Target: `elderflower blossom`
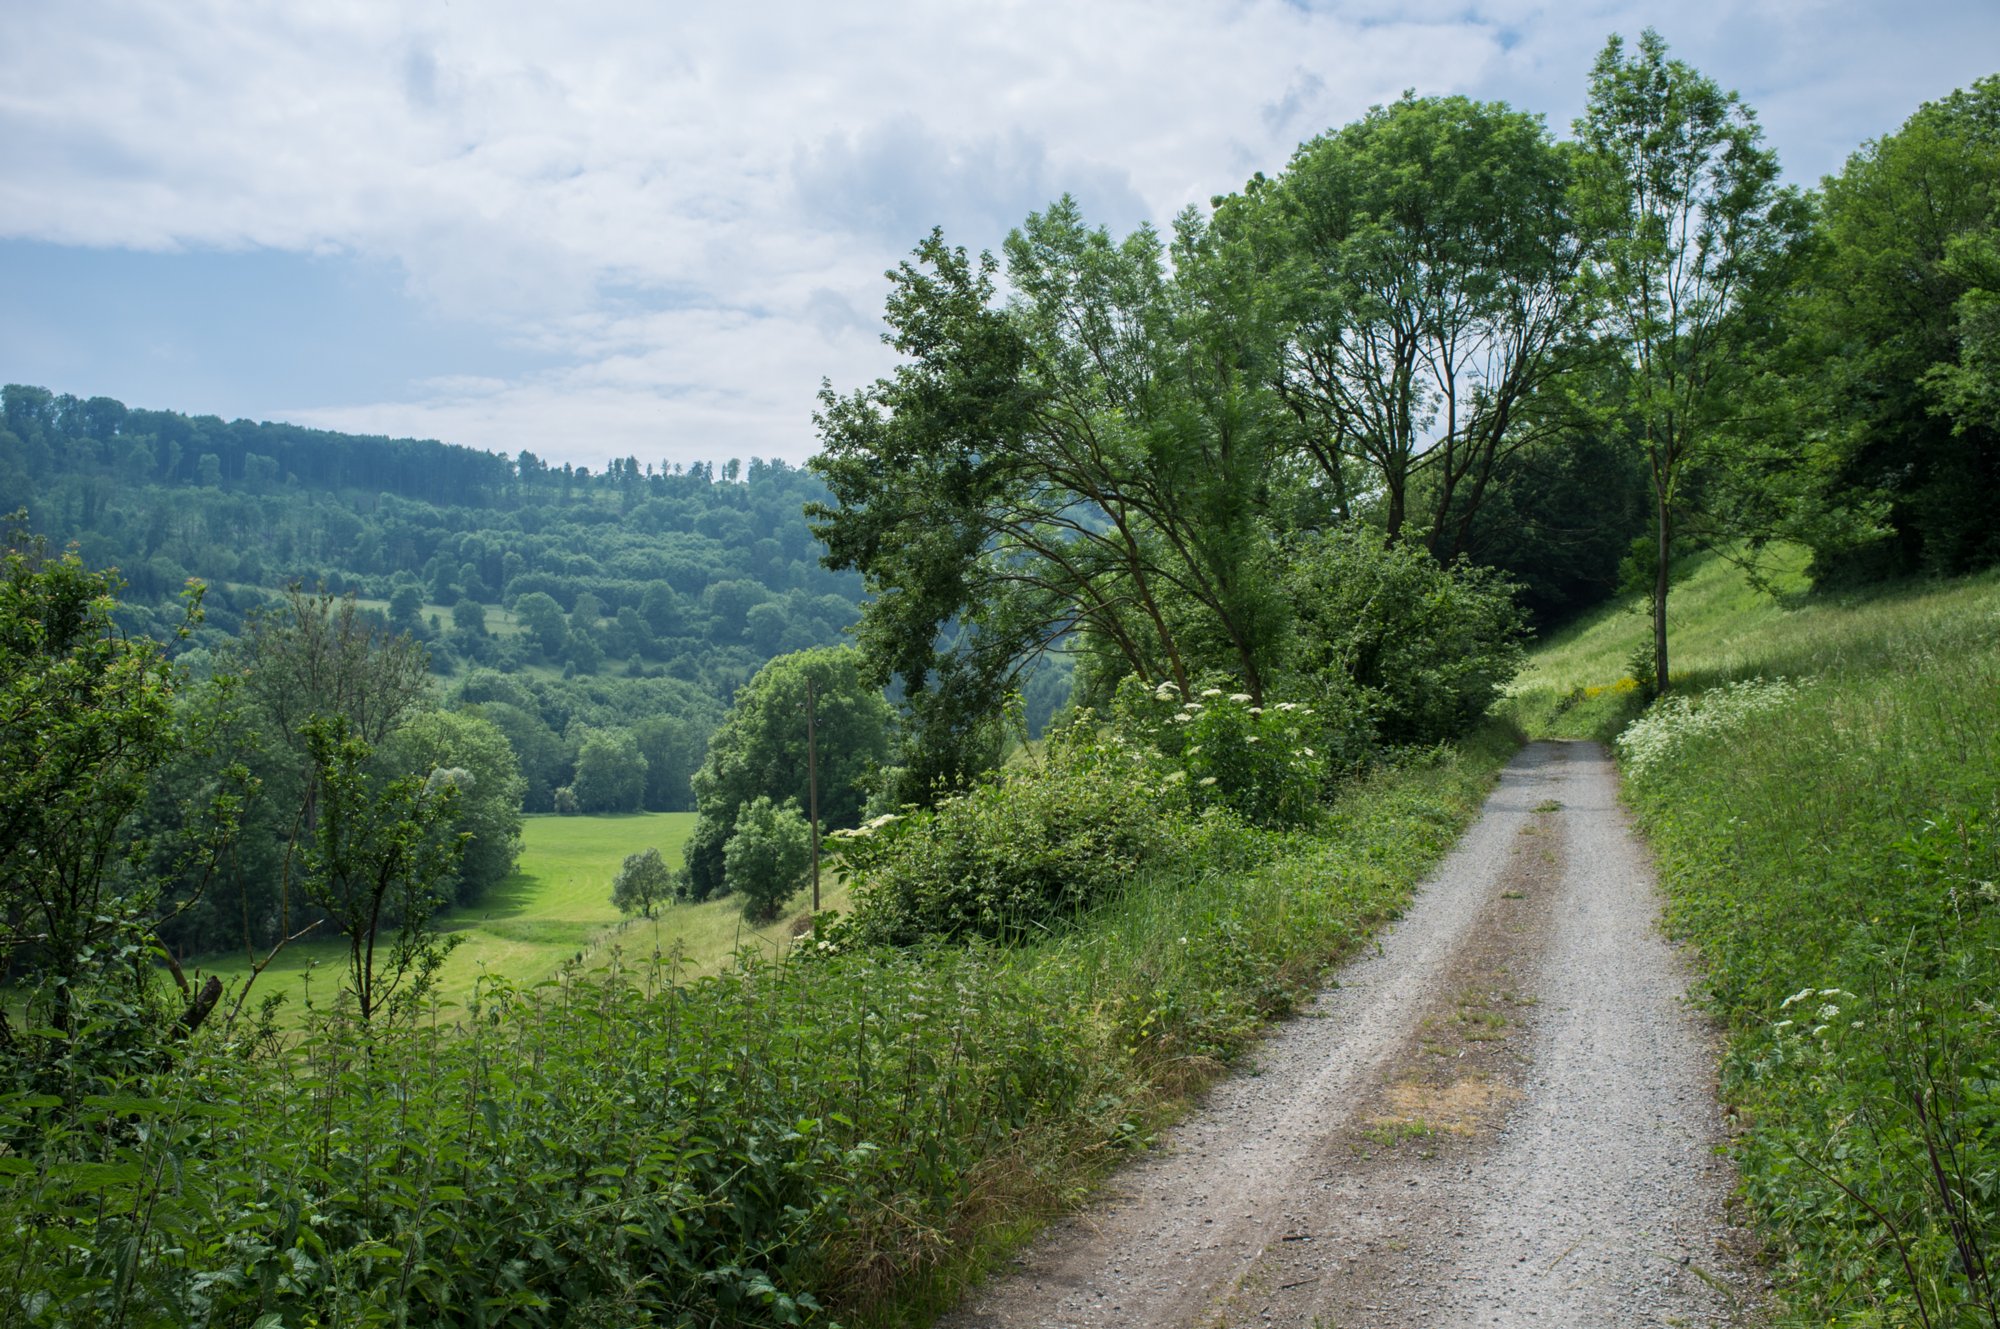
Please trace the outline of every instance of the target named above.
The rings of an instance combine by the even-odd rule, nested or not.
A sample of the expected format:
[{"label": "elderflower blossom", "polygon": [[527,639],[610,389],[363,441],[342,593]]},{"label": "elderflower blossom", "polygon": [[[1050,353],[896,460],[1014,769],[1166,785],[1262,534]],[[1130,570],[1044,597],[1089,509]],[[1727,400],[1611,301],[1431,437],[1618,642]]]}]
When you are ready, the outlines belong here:
[{"label": "elderflower blossom", "polygon": [[1223,695],[1222,689],[1212,687],[1204,690],[1199,694],[1203,698],[1213,698]]},{"label": "elderflower blossom", "polygon": [[1250,695],[1246,693],[1232,693],[1229,698],[1233,703],[1244,704],[1249,703],[1252,699]]}]

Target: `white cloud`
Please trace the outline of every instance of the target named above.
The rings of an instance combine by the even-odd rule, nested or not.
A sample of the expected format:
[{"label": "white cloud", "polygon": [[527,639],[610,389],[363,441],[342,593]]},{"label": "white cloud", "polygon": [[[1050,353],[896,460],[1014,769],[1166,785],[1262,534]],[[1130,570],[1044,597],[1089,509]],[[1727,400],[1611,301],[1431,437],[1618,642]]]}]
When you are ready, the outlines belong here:
[{"label": "white cloud", "polygon": [[[362,404],[299,403],[299,418],[596,460],[611,453],[800,456],[811,449],[809,410],[821,376],[850,387],[888,365],[876,336],[883,273],[935,223],[963,243],[991,245],[1021,216],[1067,190],[1119,229],[1237,187],[1251,171],[1280,169],[1295,142],[1411,88],[1514,100],[1563,131],[1581,104],[1587,64],[1609,30],[1635,34],[1648,17],[1636,4],[1340,2],[904,4],[867,6],[604,3],[411,6],[383,3],[276,5],[194,0],[168,5],[73,0],[13,9],[0,63],[0,235],[88,246],[166,249],[265,247],[394,261],[414,297],[454,318],[479,320],[568,364],[497,385],[413,383],[407,400]],[[1862,137],[1891,129],[1918,102],[1984,71],[1967,63],[2000,46],[2000,16],[1979,0],[1896,16],[1860,0],[1799,0],[1755,7],[1701,0],[1660,23],[1675,51],[1748,96],[1799,177],[1831,170]]]}]

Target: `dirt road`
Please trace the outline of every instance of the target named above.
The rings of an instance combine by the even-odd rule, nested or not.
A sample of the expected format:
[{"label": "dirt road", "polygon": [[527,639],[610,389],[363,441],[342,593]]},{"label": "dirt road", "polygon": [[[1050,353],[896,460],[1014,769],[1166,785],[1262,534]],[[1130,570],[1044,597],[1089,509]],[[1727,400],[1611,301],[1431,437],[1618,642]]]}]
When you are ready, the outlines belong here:
[{"label": "dirt road", "polygon": [[1043,1326],[1296,1326],[1323,1329],[1477,1326],[1717,1326],[1735,1323],[1751,1295],[1743,1237],[1724,1221],[1730,1183],[1707,1036],[1684,1002],[1687,977],[1655,925],[1659,907],[1649,861],[1626,825],[1609,756],[1595,744],[1535,743],[1510,763],[1477,823],[1372,955],[1342,970],[1338,984],[1262,1047],[1255,1067],[1226,1081],[1148,1157],[1120,1174],[1094,1207],[1050,1234],[942,1325],[955,1329]]}]

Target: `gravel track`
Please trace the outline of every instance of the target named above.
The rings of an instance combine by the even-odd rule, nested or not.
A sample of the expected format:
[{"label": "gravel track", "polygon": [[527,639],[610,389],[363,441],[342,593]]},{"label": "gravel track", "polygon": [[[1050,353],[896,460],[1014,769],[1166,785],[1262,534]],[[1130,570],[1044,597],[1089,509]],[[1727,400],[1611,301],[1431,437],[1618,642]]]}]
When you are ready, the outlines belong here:
[{"label": "gravel track", "polygon": [[1314,1329],[1421,1326],[1719,1326],[1740,1323],[1756,1294],[1744,1235],[1725,1219],[1731,1186],[1708,1033],[1685,1001],[1687,975],[1654,924],[1659,906],[1650,863],[1617,804],[1615,767],[1597,744],[1532,743],[1508,765],[1479,819],[1379,945],[1262,1046],[1253,1069],[1222,1081],[1153,1154],[1117,1174],[1091,1208],[1054,1229],[942,1324],[947,1327],[1288,1325]]}]

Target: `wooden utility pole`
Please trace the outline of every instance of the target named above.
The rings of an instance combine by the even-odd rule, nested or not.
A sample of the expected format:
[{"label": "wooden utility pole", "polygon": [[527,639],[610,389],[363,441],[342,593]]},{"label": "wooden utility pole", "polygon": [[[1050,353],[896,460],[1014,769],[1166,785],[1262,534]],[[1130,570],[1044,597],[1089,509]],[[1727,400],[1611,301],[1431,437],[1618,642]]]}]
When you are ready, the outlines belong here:
[{"label": "wooden utility pole", "polygon": [[816,708],[815,686],[809,674],[806,680],[806,704],[808,739],[809,810],[810,832],[812,893],[812,910],[816,914],[820,908],[819,831],[817,805]]}]

